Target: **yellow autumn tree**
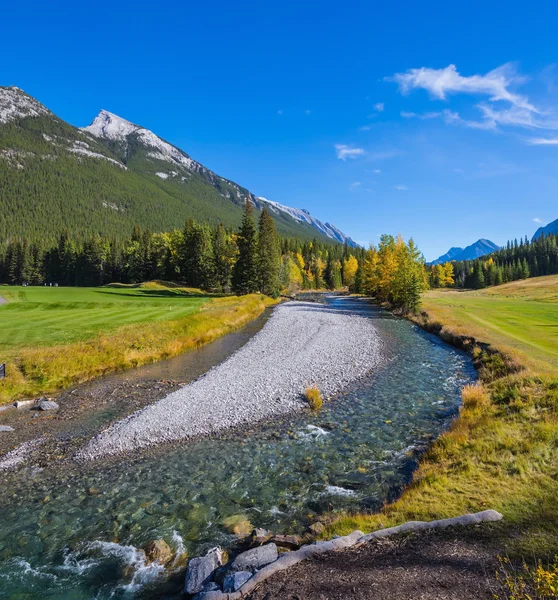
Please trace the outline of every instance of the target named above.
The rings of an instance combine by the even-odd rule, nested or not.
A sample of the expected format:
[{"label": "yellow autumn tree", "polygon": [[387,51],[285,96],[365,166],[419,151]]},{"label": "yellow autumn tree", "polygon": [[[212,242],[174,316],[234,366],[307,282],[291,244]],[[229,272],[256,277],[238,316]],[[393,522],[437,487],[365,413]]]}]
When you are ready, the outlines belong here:
[{"label": "yellow autumn tree", "polygon": [[356,273],[358,269],[359,264],[357,259],[351,254],[343,263],[343,285],[350,287],[354,282]]}]

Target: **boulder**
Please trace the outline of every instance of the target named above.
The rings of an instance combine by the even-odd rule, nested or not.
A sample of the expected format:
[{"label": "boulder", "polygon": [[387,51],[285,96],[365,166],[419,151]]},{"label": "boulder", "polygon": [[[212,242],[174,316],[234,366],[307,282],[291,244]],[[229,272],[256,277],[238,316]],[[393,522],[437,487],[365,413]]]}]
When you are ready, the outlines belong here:
[{"label": "boulder", "polygon": [[166,565],[171,562],[174,557],[174,553],[168,544],[162,539],[158,539],[149,542],[144,548],[147,558],[149,562],[157,562],[163,565]]},{"label": "boulder", "polygon": [[49,400],[45,398],[40,398],[37,404],[37,409],[43,411],[51,410],[55,410],[59,408],[59,406],[56,402],[52,401]]},{"label": "boulder", "polygon": [[232,563],[231,568],[232,571],[254,571],[275,561],[278,557],[278,552],[276,544],[271,543],[248,550],[238,555]]},{"label": "boulder", "polygon": [[205,600],[207,597],[212,595],[211,592],[220,592],[221,591],[218,585],[213,582],[209,582],[204,586],[203,590],[196,595],[193,600]]},{"label": "boulder", "polygon": [[213,548],[203,557],[198,557],[194,558],[189,561],[186,576],[184,590],[186,594],[193,595],[203,591],[205,586],[210,582],[214,571],[222,564],[222,553],[220,548]]},{"label": "boulder", "polygon": [[237,571],[229,574],[225,579],[223,586],[223,591],[226,593],[230,593],[238,591],[252,576],[252,573],[248,571]]},{"label": "boulder", "polygon": [[278,546],[284,548],[291,550],[296,550],[300,548],[302,544],[301,538],[296,535],[276,535],[270,540]]},{"label": "boulder", "polygon": [[11,426],[1,425],[0,426],[0,432],[13,432],[14,430]]}]

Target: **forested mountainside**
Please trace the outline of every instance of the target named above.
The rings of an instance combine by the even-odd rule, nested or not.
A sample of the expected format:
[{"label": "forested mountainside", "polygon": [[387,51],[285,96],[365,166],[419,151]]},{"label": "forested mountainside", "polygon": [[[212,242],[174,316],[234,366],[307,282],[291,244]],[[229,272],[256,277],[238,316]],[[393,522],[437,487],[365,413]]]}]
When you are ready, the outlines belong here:
[{"label": "forested mountainside", "polygon": [[54,240],[66,228],[77,234],[89,235],[95,233],[121,238],[129,235],[135,225],[155,231],[166,231],[182,226],[188,217],[214,226],[222,222],[227,228],[240,225],[245,198],[250,198],[258,212],[264,205],[269,208],[280,234],[305,240],[318,239],[354,243],[335,227],[317,220],[306,212],[256,197],[246,189],[214,173],[150,131],[102,110],[90,126],[80,129],[63,121],[36,100],[18,88],[0,87],[0,241],[4,242],[15,236]]}]

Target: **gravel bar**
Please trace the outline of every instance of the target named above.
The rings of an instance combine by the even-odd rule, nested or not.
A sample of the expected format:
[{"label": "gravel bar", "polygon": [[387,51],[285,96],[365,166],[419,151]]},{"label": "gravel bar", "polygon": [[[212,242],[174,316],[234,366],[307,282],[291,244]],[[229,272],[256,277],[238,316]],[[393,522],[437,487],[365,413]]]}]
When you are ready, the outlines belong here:
[{"label": "gravel bar", "polygon": [[170,394],[161,400],[118,422],[91,440],[78,454],[77,459],[91,459],[197,436],[205,436],[225,429],[308,407],[302,395],[307,387],[316,386],[325,397],[340,392],[349,384],[370,372],[382,359],[380,339],[372,320],[323,304],[303,302],[290,302],[277,307],[264,328],[236,353],[195,381]]}]

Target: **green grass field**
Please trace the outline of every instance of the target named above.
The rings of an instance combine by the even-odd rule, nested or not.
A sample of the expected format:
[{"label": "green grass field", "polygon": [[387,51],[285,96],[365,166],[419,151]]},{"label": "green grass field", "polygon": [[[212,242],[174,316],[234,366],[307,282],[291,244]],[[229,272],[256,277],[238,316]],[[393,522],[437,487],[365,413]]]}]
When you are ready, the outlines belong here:
[{"label": "green grass field", "polygon": [[100,333],[105,333],[125,325],[180,319],[197,311],[209,298],[198,295],[187,295],[181,288],[170,288],[152,283],[137,287],[70,288],[58,287],[0,287],[0,295],[8,302],[0,306],[0,352],[23,347],[63,344],[90,339]]},{"label": "green grass field", "polygon": [[501,349],[535,371],[550,372],[558,372],[558,276],[550,276],[519,281],[479,291],[438,290],[429,292],[425,295],[423,303],[425,309],[433,319],[438,320],[453,331],[471,335],[480,340],[488,342]]}]

